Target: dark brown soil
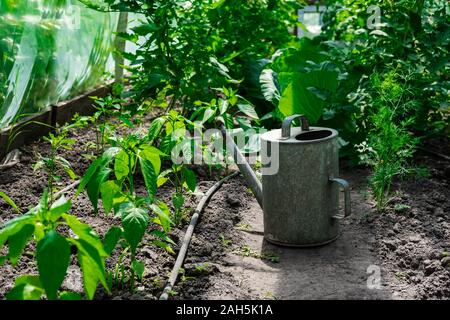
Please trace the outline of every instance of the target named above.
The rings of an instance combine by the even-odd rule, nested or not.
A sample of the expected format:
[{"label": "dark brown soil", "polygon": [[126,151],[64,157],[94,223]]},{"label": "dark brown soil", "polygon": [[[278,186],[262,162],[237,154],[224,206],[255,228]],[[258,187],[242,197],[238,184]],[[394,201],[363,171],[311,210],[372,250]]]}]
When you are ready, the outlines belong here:
[{"label": "dark brown soil", "polygon": [[[450,199],[449,194],[450,162],[421,152],[416,159],[418,163],[427,167],[431,176],[396,182],[394,189],[396,193],[384,214],[377,213],[367,186],[368,170],[364,168],[343,169],[343,176],[351,182],[354,213],[342,226],[342,237],[333,244],[321,248],[304,250],[283,248],[269,245],[263,241],[260,209],[241,176],[226,183],[210,202],[195,231],[179,282],[172,293],[173,299],[255,299],[274,298],[291,299],[327,298],[446,299],[450,298],[450,262],[446,252],[450,252]],[[6,193],[24,210],[36,204],[46,183],[45,174],[32,171],[36,151],[44,154],[49,151],[46,143],[38,142],[22,148],[22,159],[19,164],[0,173],[0,190]],[[136,292],[114,289],[111,297],[99,290],[96,299],[155,299],[159,297],[176,257],[150,245],[148,238],[142,245],[138,258],[145,262],[144,279],[138,283]],[[37,274],[32,243],[14,269],[8,263],[0,268],[0,298],[4,298],[19,274]],[[110,227],[118,222],[100,212],[95,216],[87,196],[83,194],[74,201],[72,212],[90,225],[102,237]],[[81,155],[90,151],[85,148],[95,138],[91,130],[83,129],[72,133],[77,142],[72,151],[64,151],[64,157],[72,163],[77,174],[82,175],[91,161]],[[373,264],[381,266],[382,288],[375,293],[366,289],[367,267]],[[64,285],[65,289],[82,292],[81,273],[74,259]],[[200,190],[205,192],[219,177],[217,172],[212,178],[204,168],[195,168]],[[0,225],[17,215],[4,201],[0,199]],[[178,244],[182,240],[187,220],[183,226],[173,231],[172,237]],[[170,200],[171,187],[159,189],[158,197],[162,200]],[[117,249],[106,263],[110,269],[116,264],[119,253]],[[195,207],[199,197],[190,196],[186,207]],[[65,177],[61,182],[61,188],[71,183]],[[138,192],[143,192],[143,183],[138,179]],[[251,253],[245,258],[244,249]]]},{"label": "dark brown soil", "polygon": [[[382,258],[383,266],[387,271],[387,280],[395,293],[394,297],[412,299],[450,299],[450,293],[450,222],[450,162],[442,158],[422,152],[417,155],[416,163],[428,169],[429,177],[413,177],[403,181],[399,181],[394,185],[395,195],[385,214],[381,215],[374,215],[374,225],[377,239],[376,246],[377,252]],[[438,143],[430,144],[427,148],[449,154],[449,141],[441,139]]]}]

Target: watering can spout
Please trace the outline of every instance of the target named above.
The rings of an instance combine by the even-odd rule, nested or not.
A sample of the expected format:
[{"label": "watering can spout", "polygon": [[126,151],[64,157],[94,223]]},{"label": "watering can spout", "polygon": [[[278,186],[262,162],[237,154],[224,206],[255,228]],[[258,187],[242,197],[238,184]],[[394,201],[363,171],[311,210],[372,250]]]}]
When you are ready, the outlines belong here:
[{"label": "watering can spout", "polygon": [[233,158],[240,171],[244,177],[262,209],[263,206],[263,194],[262,185],[255,173],[252,169],[239,149],[234,142],[233,138],[229,135],[224,125],[222,123],[221,130],[222,136],[226,143],[227,150],[233,154]]}]

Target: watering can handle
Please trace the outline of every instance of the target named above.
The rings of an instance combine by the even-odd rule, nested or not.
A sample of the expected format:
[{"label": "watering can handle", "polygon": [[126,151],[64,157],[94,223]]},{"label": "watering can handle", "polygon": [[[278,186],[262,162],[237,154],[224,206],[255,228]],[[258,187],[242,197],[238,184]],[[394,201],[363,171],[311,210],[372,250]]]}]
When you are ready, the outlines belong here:
[{"label": "watering can handle", "polygon": [[338,214],[333,216],[333,218],[338,219],[342,219],[350,215],[351,213],[350,191],[349,183],[346,180],[338,178],[331,178],[328,180],[334,183],[337,183],[343,188],[344,192],[344,202],[345,202],[344,206],[345,206],[344,210],[344,214]]},{"label": "watering can handle", "polygon": [[294,120],[298,118],[302,119],[301,120],[301,125],[302,131],[309,131],[309,124],[307,119],[304,115],[300,115],[296,114],[285,118],[282,124],[281,134],[281,138],[279,139],[285,140],[290,138],[291,134],[291,125]]}]

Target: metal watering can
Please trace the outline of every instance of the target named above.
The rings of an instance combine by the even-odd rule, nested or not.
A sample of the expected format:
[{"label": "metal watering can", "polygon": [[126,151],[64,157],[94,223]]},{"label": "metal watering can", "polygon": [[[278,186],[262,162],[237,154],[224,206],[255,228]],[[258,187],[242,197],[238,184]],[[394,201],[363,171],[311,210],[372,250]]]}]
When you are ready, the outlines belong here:
[{"label": "metal watering can", "polygon": [[[270,131],[261,135],[262,185],[248,163],[222,125],[222,133],[226,141],[228,150],[233,152],[233,157],[240,170],[253,192],[264,212],[264,236],[267,241],[279,245],[304,247],[324,245],[333,241],[339,236],[339,220],[349,215],[351,211],[350,202],[350,191],[348,182],[339,178],[338,132],[332,128],[310,127],[306,118],[302,115],[293,115],[285,119],[280,129]],[[339,186],[344,190],[345,203],[344,214],[339,214]],[[276,172],[263,172],[275,161],[279,161]],[[290,128],[292,123],[297,118],[301,118],[301,127]]]}]

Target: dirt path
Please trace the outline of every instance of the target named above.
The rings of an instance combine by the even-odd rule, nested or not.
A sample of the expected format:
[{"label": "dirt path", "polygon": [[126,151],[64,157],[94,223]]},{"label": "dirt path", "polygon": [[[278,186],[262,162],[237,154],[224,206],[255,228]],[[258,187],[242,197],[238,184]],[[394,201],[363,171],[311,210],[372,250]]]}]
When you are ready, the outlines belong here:
[{"label": "dirt path", "polygon": [[[353,217],[347,219],[343,224],[341,237],[333,243],[322,247],[305,249],[288,248],[271,245],[263,239],[263,227],[262,212],[255,199],[250,198],[241,211],[242,218],[235,226],[234,234],[230,236],[228,247],[225,256],[215,264],[219,270],[220,276],[216,273],[210,280],[210,286],[194,298],[207,299],[390,299],[391,295],[385,284],[381,283],[380,289],[368,289],[367,284],[368,277],[367,268],[372,265],[380,265],[374,252],[375,236],[365,221],[365,217],[371,209],[360,200],[361,196],[356,190],[351,193],[354,200]],[[228,194],[229,188],[223,188],[219,197],[225,199],[228,204],[241,204],[242,200],[235,198],[236,194]],[[206,212],[205,217],[214,209],[209,208]]]}]

